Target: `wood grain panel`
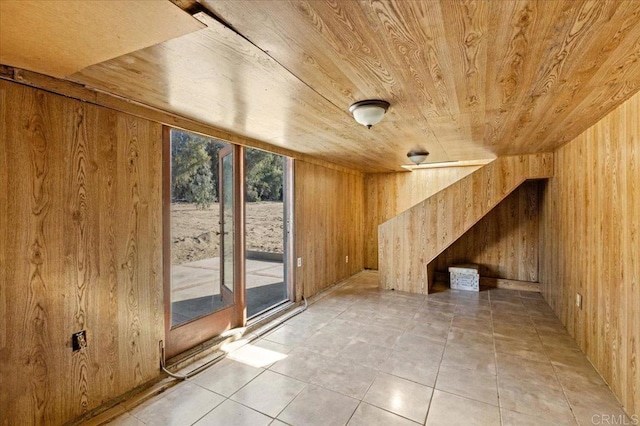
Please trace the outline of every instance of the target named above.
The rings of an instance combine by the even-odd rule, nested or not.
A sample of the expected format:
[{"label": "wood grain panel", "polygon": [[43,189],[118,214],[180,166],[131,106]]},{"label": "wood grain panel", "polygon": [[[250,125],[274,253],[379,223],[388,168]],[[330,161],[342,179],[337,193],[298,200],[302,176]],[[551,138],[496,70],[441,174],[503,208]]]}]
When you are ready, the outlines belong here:
[{"label": "wood grain panel", "polygon": [[365,204],[365,268],[378,269],[378,226],[388,220],[464,177],[481,167],[479,166],[471,166],[467,167],[454,167],[431,169],[420,169],[409,172],[405,172],[381,174],[365,174],[365,187],[366,191]]},{"label": "wood grain panel", "polygon": [[538,282],[538,181],[529,181],[521,185],[443,252],[432,262],[437,271],[447,272],[450,265],[474,263],[479,265],[479,272],[482,277],[502,278],[509,280],[532,282]]},{"label": "wood grain panel", "polygon": [[[364,241],[363,233],[364,223],[364,176],[360,174],[346,173],[295,160],[294,170],[295,190],[295,256],[302,259],[302,266],[296,269],[296,296],[299,301],[302,295],[309,297],[321,290],[346,278],[363,269],[364,259],[363,253]],[[349,257],[348,264],[345,256]]]},{"label": "wood grain panel", "polygon": [[[379,264],[381,288],[426,294],[428,292],[427,265],[459,238],[495,206],[526,180],[546,178],[553,174],[553,154],[538,154],[525,156],[501,157],[486,165],[411,208],[380,225],[378,229],[379,241]],[[465,196],[462,191],[473,190],[473,203],[470,209],[474,215],[468,215],[458,207]],[[416,229],[417,224],[427,224],[429,235],[425,240]],[[419,259],[409,261],[406,256],[419,254]]]},{"label": "wood grain panel", "polygon": [[[4,143],[0,143],[0,194],[8,194],[8,176],[7,155],[6,151],[9,147]],[[5,349],[7,340],[7,320],[6,315],[0,315],[0,354]],[[3,275],[0,275],[0,312],[7,313],[6,282]],[[0,123],[6,123],[7,101],[7,92],[0,87]],[[8,229],[8,214],[9,212],[8,203],[4,201],[0,204],[0,230]],[[7,126],[3,125],[0,129],[0,141],[7,141]],[[6,253],[6,242],[4,238],[0,238],[0,253]],[[0,391],[0,407],[3,402],[4,397]],[[0,366],[0,375],[4,372]]]},{"label": "wood grain panel", "polygon": [[0,37],[2,41],[0,56],[1,63],[31,70],[58,77],[68,76],[86,67],[201,29],[204,25],[167,1],[148,2],[144,1],[99,2],[91,3],[63,0],[48,2],[29,0],[4,0],[0,5]]},{"label": "wood grain panel", "polygon": [[[595,125],[555,153],[555,175],[543,189],[541,198],[540,261],[540,277],[544,296],[580,346],[623,404],[628,414],[640,415],[640,369],[637,362],[640,349],[640,252],[640,126],[640,95],[635,95]],[[575,307],[576,292],[583,296],[582,309]]]},{"label": "wood grain panel", "polygon": [[[163,338],[161,260],[161,125],[77,101],[3,81],[0,86],[3,101],[0,149],[0,188],[2,195],[0,226],[1,256],[0,280],[3,311],[0,352],[0,373],[3,380],[0,405],[0,424],[62,424],[158,376],[158,341]],[[72,353],[71,334],[82,329],[87,331],[88,349]]]},{"label": "wood grain panel", "polygon": [[[69,78],[74,81],[231,132],[366,172],[396,171],[410,149],[420,146],[431,151],[430,161],[459,160],[549,152],[566,143],[640,89],[640,67],[638,41],[640,37],[640,2],[633,0],[603,1],[579,0],[536,1],[524,0],[496,1],[341,1],[327,0],[305,1],[201,0],[219,22],[203,14],[196,16],[208,25],[206,29],[87,68]],[[347,109],[353,101],[380,97],[392,103],[384,120],[369,131],[353,122]]]}]

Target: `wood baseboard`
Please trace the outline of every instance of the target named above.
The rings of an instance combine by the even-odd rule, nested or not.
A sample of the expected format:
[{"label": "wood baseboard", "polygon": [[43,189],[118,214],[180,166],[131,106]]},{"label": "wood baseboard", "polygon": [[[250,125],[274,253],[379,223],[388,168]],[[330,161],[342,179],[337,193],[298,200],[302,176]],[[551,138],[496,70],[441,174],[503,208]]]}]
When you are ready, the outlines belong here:
[{"label": "wood baseboard", "polygon": [[[480,276],[480,286],[506,289],[522,291],[540,292],[540,283],[534,282],[514,280],[490,277],[484,277]],[[449,285],[449,273],[445,272],[437,271],[435,275],[435,281]]]}]

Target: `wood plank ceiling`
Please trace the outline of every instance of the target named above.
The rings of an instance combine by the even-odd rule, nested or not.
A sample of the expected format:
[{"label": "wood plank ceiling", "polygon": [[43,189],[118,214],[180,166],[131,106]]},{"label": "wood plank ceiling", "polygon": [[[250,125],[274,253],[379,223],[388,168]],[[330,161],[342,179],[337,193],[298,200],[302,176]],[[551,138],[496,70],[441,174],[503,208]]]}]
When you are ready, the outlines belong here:
[{"label": "wood plank ceiling", "polygon": [[[203,0],[200,5],[188,0],[174,1],[187,10],[197,6],[206,10],[195,15],[207,28],[89,67],[69,77],[73,81],[247,136],[339,164],[369,172],[400,169],[410,148],[421,147],[431,151],[430,161],[473,160],[505,155],[551,151],[580,134],[640,88],[640,1],[567,0],[389,1],[314,0],[310,1]],[[373,98],[386,99],[392,106],[382,122],[369,130],[355,123],[347,109],[352,102]]]}]

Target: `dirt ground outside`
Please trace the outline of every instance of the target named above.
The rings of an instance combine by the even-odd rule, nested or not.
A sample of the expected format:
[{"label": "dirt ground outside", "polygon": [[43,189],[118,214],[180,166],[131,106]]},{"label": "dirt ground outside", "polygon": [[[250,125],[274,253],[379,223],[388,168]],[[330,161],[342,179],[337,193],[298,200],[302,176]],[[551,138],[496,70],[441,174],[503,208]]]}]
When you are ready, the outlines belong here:
[{"label": "dirt ground outside", "polygon": [[[195,204],[183,203],[174,203],[171,207],[171,216],[172,264],[176,265],[218,256],[220,235],[219,222],[219,203],[213,203],[206,209],[198,209]],[[246,244],[247,250],[277,253],[283,253],[283,202],[253,202],[246,204]]]}]

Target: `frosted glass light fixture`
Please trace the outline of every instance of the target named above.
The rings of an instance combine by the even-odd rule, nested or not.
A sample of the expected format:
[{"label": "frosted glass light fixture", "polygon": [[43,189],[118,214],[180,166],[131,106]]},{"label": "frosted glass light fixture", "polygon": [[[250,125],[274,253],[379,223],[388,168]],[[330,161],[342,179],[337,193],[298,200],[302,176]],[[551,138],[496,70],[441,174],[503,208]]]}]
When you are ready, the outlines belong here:
[{"label": "frosted glass light fixture", "polygon": [[407,155],[410,161],[411,161],[417,165],[419,165],[424,162],[429,154],[429,152],[427,151],[422,150],[418,151],[413,151],[412,149]]},{"label": "frosted glass light fixture", "polygon": [[380,122],[390,105],[388,102],[381,100],[365,100],[354,103],[350,106],[349,110],[353,115],[356,122],[365,126],[369,129],[374,125]]}]

